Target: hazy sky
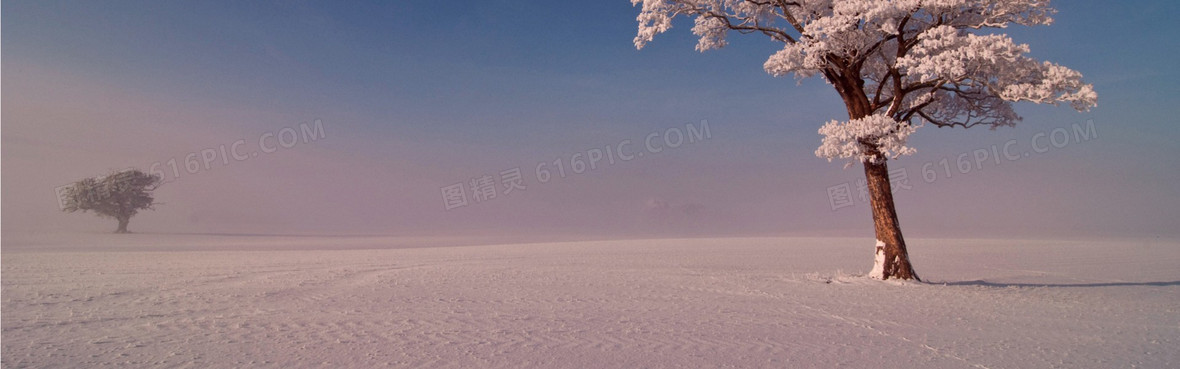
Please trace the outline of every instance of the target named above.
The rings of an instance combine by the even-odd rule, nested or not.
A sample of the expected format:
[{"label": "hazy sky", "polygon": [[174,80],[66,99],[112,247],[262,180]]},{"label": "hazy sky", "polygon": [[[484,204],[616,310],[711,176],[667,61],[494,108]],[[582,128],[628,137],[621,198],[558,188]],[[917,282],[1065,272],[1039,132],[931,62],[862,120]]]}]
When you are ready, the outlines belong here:
[{"label": "hazy sky", "polygon": [[[158,168],[170,182],[157,191],[158,209],[135,216],[130,229],[141,232],[442,235],[447,234],[572,235],[602,237],[793,234],[872,236],[869,207],[855,195],[863,171],[814,157],[822,122],[847,118],[836,92],[818,79],[771,78],[760,66],[779,46],[760,36],[734,34],[728,48],[698,54],[686,21],[639,52],[633,47],[637,10],[626,1],[491,1],[461,2],[109,2],[5,1],[2,10],[2,158],[3,232],[85,232],[114,230],[114,220],[58,211],[54,187],[126,167]],[[1180,236],[1180,74],[1177,70],[1180,4],[1162,1],[1058,1],[1055,26],[1009,30],[1018,41],[1031,44],[1033,55],[1080,70],[1099,92],[1099,107],[1081,114],[1064,107],[1018,106],[1026,120],[1011,130],[920,128],[910,141],[919,153],[890,163],[908,175],[908,188],[896,193],[902,227],[908,237]],[[603,159],[575,174],[574,154],[581,161],[609,147],[635,159]],[[445,210],[442,188],[462,182],[468,205]],[[486,175],[494,181],[496,197],[477,202],[470,181]],[[524,188],[505,195],[500,173],[519,167]],[[305,142],[292,135],[320,120],[324,136]],[[850,188],[853,202],[834,205],[828,192]],[[708,129],[705,139],[689,143],[687,125]],[[997,159],[1006,145],[1015,156]],[[653,149],[643,143],[655,131]]]}]

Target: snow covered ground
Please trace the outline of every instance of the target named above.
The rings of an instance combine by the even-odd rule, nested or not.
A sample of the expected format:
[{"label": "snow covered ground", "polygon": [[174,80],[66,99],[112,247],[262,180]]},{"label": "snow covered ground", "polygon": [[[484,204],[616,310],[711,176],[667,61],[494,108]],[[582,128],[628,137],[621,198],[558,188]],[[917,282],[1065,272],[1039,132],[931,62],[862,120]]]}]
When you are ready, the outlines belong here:
[{"label": "snow covered ground", "polygon": [[469,245],[473,240],[358,237],[296,237],[134,234],[125,236],[87,234],[83,243],[64,237],[17,238],[5,235],[2,259],[2,361],[4,367],[362,367],[690,367],[1163,368],[1180,366],[1180,242],[1170,240],[1064,241],[910,240],[912,259],[926,283],[877,282],[863,277],[872,264],[872,239],[747,238],[677,239]]}]

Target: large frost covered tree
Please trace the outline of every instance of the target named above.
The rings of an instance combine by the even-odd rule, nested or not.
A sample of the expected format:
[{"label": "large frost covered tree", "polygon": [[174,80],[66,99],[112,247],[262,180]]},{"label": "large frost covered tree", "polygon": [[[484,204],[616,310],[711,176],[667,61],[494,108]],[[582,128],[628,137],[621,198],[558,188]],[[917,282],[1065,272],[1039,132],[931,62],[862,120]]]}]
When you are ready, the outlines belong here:
[{"label": "large frost covered tree", "polygon": [[909,260],[892,197],[887,160],[914,153],[905,140],[924,123],[938,127],[1012,126],[1021,119],[1014,110],[1012,102],[1065,103],[1082,112],[1096,105],[1097,96],[1091,85],[1083,83],[1081,73],[1053,63],[1028,58],[1029,47],[1001,34],[988,31],[1013,25],[1050,25],[1055,10],[1044,0],[634,0],[632,5],[641,5],[635,46],[641,49],[658,34],[668,31],[677,15],[693,19],[692,32],[699,37],[696,49],[702,51],[724,47],[729,31],[763,35],[784,45],[762,65],[772,76],[821,77],[843,98],[849,120],[828,122],[819,129],[823,141],[815,154],[822,158],[862,162],[869,191],[877,241],[872,279],[919,279]]}]

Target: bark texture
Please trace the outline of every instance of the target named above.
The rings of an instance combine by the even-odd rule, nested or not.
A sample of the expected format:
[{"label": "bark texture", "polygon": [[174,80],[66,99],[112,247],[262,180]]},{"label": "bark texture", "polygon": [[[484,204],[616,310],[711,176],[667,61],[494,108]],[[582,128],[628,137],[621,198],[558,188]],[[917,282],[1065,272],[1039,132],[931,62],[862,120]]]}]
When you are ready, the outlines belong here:
[{"label": "bark texture", "polygon": [[910,263],[906,246],[900,227],[896,210],[894,204],[886,160],[882,159],[879,163],[865,162],[864,165],[874,222],[876,237],[885,246],[877,246],[876,253],[884,255],[880,279],[886,279],[893,278],[907,280],[920,280]]},{"label": "bark texture", "polygon": [[[884,255],[883,264],[876,266],[882,269],[882,274],[876,277],[885,280],[893,278],[907,280],[920,280],[909,261],[908,254],[898,219],[893,198],[886,157],[871,142],[862,142],[868,149],[869,156],[876,156],[877,160],[864,162],[864,167],[877,240],[886,245],[875,250],[875,260],[881,260],[880,254]],[[840,73],[828,72],[827,78],[835,81],[834,86],[844,101],[849,114],[849,119],[860,119],[872,114],[873,108],[863,88],[864,82],[857,69],[848,69]]]}]

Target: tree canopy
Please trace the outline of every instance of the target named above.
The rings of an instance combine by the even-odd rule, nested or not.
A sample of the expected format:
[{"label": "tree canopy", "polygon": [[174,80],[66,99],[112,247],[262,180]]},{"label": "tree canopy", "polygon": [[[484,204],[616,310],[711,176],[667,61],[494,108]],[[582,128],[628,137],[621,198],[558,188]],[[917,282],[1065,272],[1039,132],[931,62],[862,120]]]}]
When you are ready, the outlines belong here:
[{"label": "tree canopy", "polygon": [[1082,112],[1096,105],[1097,95],[1091,85],[1083,83],[1081,73],[1059,65],[1030,58],[1028,45],[1016,43],[1007,35],[983,33],[984,28],[1003,28],[1014,24],[1032,26],[1051,24],[1054,11],[1046,0],[632,0],[633,5],[642,5],[635,44],[638,49],[672,27],[672,19],[682,15],[694,19],[693,33],[699,37],[696,49],[702,51],[723,47],[729,32],[760,33],[785,45],[765,61],[763,68],[774,76],[794,75],[803,78],[819,75],[836,88],[847,104],[850,121],[831,121],[819,132],[826,137],[816,154],[821,157],[876,160],[914,152],[904,144],[914,127],[926,123],[940,127],[1011,126],[1021,119],[1012,106],[1012,102],[1065,103]]},{"label": "tree canopy", "polygon": [[163,181],[159,175],[151,175],[137,169],[131,169],[112,173],[101,177],[82,179],[64,188],[61,194],[63,202],[63,211],[72,212],[80,211],[84,212],[91,211],[100,216],[114,218],[120,222],[116,233],[127,233],[127,224],[130,218],[137,214],[139,210],[152,209],[155,203],[152,193]]}]

